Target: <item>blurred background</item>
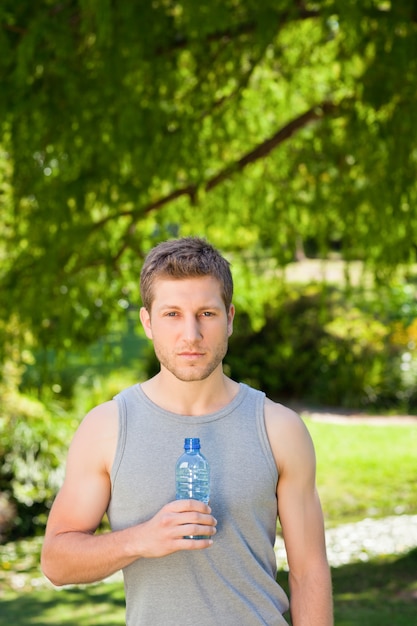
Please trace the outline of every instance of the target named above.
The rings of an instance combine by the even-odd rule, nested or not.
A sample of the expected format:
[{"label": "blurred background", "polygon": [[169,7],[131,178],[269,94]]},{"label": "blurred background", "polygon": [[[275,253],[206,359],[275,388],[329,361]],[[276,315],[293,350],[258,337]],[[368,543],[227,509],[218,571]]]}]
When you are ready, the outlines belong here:
[{"label": "blurred background", "polygon": [[[91,407],[156,371],[152,351],[139,326],[139,272],[150,247],[167,238],[190,235],[204,236],[230,260],[235,281],[236,323],[224,369],[232,377],[264,390],[271,398],[298,408],[307,421],[318,449],[318,474],[328,526],[408,514],[414,528],[417,511],[416,423],[397,416],[417,414],[417,124],[417,2],[408,0],[325,1],[269,0],[119,0],[43,0],[39,2],[2,0],[0,11],[0,544],[2,571],[0,598],[11,600],[5,624],[20,622],[13,594],[25,590],[32,602],[40,541],[50,505],[61,482],[66,449],[78,423]],[[415,624],[416,581],[406,573],[415,568],[416,552],[409,552],[402,576],[395,570],[400,589],[390,590],[394,614],[371,617],[365,599],[364,616],[357,616],[341,590],[336,616],[339,624]],[[386,425],[313,421],[311,413],[384,415]],[[47,617],[21,623],[118,624],[94,615]],[[375,568],[375,585],[386,601],[386,571]],[[11,582],[10,572],[31,572]],[[345,580],[363,580],[356,571]],[[371,613],[380,603],[376,594]]]}]

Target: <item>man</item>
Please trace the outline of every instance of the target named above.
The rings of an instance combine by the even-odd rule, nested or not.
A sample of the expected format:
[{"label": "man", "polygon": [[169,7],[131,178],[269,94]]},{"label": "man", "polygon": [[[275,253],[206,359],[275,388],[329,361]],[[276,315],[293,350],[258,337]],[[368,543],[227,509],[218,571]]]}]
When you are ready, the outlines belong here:
[{"label": "man", "polygon": [[[96,582],[123,568],[128,626],[219,626],[279,626],[287,623],[282,615],[288,610],[288,598],[276,582],[275,542],[277,517],[280,521],[289,562],[290,602],[293,626],[332,626],[331,580],[326,557],[322,512],[315,484],[315,457],[312,442],[302,420],[290,410],[265,398],[263,393],[229,379],[223,372],[222,363],[232,331],[235,310],[232,301],[233,284],[228,262],[205,240],[191,237],[161,243],[148,254],[141,275],[141,321],[147,337],[152,340],[161,369],[155,377],[122,391],[116,398],[93,409],[81,423],[69,450],[65,481],[53,505],[48,522],[42,556],[43,571],[55,585]],[[200,437],[203,452],[211,466],[211,505],[194,500],[175,500],[175,462],[182,452],[184,437]],[[111,532],[94,534],[105,512],[110,520]],[[193,535],[208,537],[194,540],[183,537]]]}]

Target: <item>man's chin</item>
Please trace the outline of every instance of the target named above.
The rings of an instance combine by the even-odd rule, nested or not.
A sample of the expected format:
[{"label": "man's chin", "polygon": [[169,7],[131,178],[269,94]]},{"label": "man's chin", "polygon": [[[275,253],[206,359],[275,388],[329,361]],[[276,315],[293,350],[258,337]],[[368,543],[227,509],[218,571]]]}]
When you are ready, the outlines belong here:
[{"label": "man's chin", "polygon": [[179,380],[183,382],[197,382],[205,380],[209,377],[213,370],[208,370],[202,369],[195,367],[190,368],[172,371],[171,373]]}]

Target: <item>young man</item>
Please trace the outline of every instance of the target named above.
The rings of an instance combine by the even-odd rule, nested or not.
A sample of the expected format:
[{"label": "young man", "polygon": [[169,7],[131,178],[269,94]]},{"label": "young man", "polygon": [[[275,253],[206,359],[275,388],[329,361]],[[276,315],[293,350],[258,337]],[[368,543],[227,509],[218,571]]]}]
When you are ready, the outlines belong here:
[{"label": "young man", "polygon": [[[42,556],[42,569],[55,585],[96,582],[122,568],[125,581],[127,624],[131,626],[219,626],[277,626],[286,624],[283,614],[288,610],[288,598],[276,582],[275,539],[278,516],[288,554],[292,626],[332,626],[331,579],[326,557],[322,512],[315,484],[315,457],[312,442],[301,419],[289,409],[266,398],[263,393],[229,379],[222,370],[235,311],[232,301],[233,284],[228,262],[206,241],[192,237],[160,243],[146,258],[141,275],[141,321],[148,339],[152,339],[161,370],[155,377],[122,391],[116,398],[93,409],[81,423],[69,451],[65,481],[53,505],[48,522]],[[211,468],[211,505],[194,500],[175,500],[174,468],[186,437],[198,437]],[[111,533],[94,534],[106,511],[110,521]],[[204,535],[208,539],[184,539],[191,535]]]}]

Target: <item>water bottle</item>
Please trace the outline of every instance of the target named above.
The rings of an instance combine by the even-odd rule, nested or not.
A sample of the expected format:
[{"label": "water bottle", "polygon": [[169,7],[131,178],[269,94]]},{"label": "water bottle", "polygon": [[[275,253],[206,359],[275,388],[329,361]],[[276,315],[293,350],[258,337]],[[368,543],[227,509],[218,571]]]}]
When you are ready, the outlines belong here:
[{"label": "water bottle", "polygon": [[[185,438],[184,443],[184,453],[181,455],[176,464],[176,499],[195,499],[203,502],[208,503],[210,495],[210,473],[209,464],[205,457],[200,452],[200,438]],[[199,536],[199,535],[184,537],[190,539],[205,539],[209,536]]]}]

